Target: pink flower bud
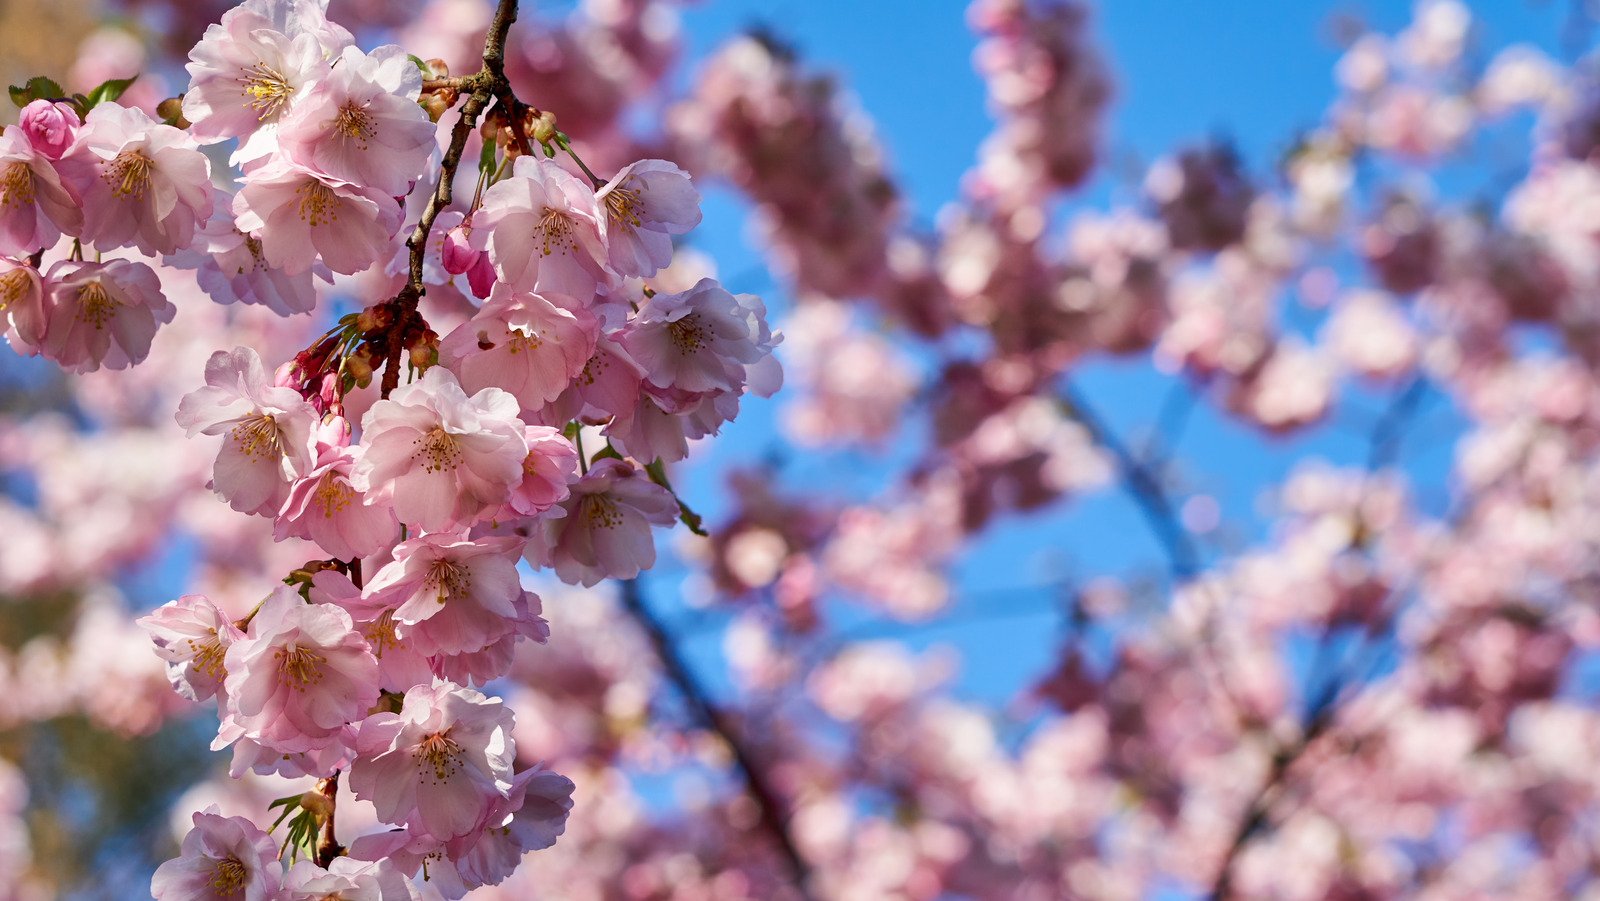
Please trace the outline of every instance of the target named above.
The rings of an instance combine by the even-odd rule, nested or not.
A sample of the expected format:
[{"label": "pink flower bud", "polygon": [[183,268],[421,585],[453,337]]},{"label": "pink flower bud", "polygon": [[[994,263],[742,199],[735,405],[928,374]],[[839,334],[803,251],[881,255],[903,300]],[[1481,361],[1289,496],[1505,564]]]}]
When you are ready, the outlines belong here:
[{"label": "pink flower bud", "polygon": [[40,153],[53,160],[58,159],[74,141],[80,122],[77,114],[69,104],[39,99],[29,103],[20,113],[19,124],[29,144]]},{"label": "pink flower bud", "polygon": [[445,235],[442,252],[442,264],[445,270],[453,275],[466,273],[478,263],[481,252],[470,247],[468,242],[471,229],[469,225],[463,224],[449,230]]},{"label": "pink flower bud", "polygon": [[487,253],[480,253],[479,258],[467,273],[469,286],[473,295],[481,299],[488,297],[496,281],[496,273],[491,263]]},{"label": "pink flower bud", "polygon": [[282,363],[276,370],[273,383],[274,387],[286,387],[298,389],[303,375],[298,357]]}]

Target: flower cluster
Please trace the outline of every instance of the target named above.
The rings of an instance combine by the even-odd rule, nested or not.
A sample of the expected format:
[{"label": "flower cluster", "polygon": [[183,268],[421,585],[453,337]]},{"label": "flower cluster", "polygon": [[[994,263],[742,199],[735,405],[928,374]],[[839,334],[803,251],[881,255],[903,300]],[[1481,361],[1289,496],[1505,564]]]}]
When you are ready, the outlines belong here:
[{"label": "flower cluster", "polygon": [[[20,123],[0,133],[0,324],[17,352],[44,356],[70,372],[127,368],[148,358],[157,331],[191,295],[319,318],[319,281],[379,296],[278,366],[249,345],[211,353],[200,386],[178,403],[177,425],[217,441],[207,486],[237,514],[269,521],[275,540],[322,555],[300,566],[245,615],[199,592],[168,603],[141,620],[179,696],[218,705],[217,750],[232,749],[232,772],[316,779],[316,789],[286,800],[290,844],[310,858],[284,873],[255,818],[198,813],[180,856],[157,871],[156,898],[416,897],[418,872],[449,897],[506,879],[525,852],[550,846],[563,831],[574,783],[539,767],[517,769],[513,710],[476,689],[508,674],[519,642],[548,640],[540,597],[524,588],[519,567],[545,568],[572,584],[632,578],[655,562],[653,529],[690,516],[670,490],[664,468],[735,416],[746,391],[768,396],[782,381],[762,301],[715,283],[655,280],[674,260],[674,240],[700,223],[699,195],[687,173],[667,160],[637,160],[607,182],[593,176],[546,114],[517,102],[495,66],[461,79],[392,45],[366,51],[326,14],[326,0],[251,0],[224,13],[189,52],[189,89],[150,112],[118,100],[125,80],[68,97],[45,78],[30,81]],[[388,827],[343,845],[333,831],[339,777]],[[476,192],[450,197],[461,158],[481,160]],[[230,142],[232,174],[214,170],[203,145]],[[502,47],[516,4],[504,3],[488,47]],[[436,124],[457,105],[462,128]]]}]

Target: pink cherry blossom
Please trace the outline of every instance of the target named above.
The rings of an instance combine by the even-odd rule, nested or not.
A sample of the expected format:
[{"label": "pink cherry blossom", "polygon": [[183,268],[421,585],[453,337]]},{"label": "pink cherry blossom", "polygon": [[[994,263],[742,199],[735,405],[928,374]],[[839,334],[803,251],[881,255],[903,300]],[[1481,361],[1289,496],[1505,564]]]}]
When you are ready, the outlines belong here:
[{"label": "pink cherry blossom", "polygon": [[234,199],[235,227],[260,241],[262,256],[268,265],[293,276],[308,270],[318,259],[334,272],[344,274],[358,273],[389,254],[389,241],[400,225],[401,209],[391,196],[374,187],[342,181],[281,159],[250,173]]},{"label": "pink cherry blossom", "polygon": [[510,512],[522,516],[534,516],[545,512],[568,496],[570,483],[577,474],[578,464],[576,447],[554,427],[531,425],[525,428],[524,436],[530,451],[523,462],[523,478],[512,492],[508,504]]},{"label": "pink cherry blossom", "polygon": [[186,595],[164,605],[138,621],[149,633],[156,646],[156,653],[167,661],[167,673],[175,692],[192,701],[200,701],[212,697],[222,688],[226,673],[224,657],[229,646],[245,635],[206,598],[200,595]]},{"label": "pink cherry blossom", "polygon": [[689,392],[740,392],[746,381],[745,364],[752,364],[763,358],[762,332],[764,321],[712,279],[704,279],[688,291],[678,295],[656,294],[641,307],[638,316],[620,336],[625,349],[647,370],[646,381],[660,388],[675,388]]},{"label": "pink cherry blossom", "polygon": [[390,545],[398,537],[398,523],[391,505],[384,503],[369,503],[351,486],[350,475],[365,449],[360,446],[344,447],[320,445],[316,465],[294,484],[278,514],[274,534],[277,541],[293,535],[311,540],[333,557],[341,559],[364,557]]},{"label": "pink cherry blossom", "polygon": [[74,235],[81,234],[84,221],[82,203],[75,188],[63,180],[48,157],[30,144],[20,129],[8,128],[0,136],[0,253],[11,255],[26,255],[54,245],[63,233]]},{"label": "pink cherry blossom", "polygon": [[641,160],[625,167],[596,193],[597,207],[605,213],[602,221],[610,266],[624,276],[651,276],[672,261],[672,236],[686,233],[701,222],[699,193],[690,185],[690,175],[672,163],[661,160]]},{"label": "pink cherry blossom", "polygon": [[437,365],[415,382],[396,389],[389,398],[375,403],[362,420],[362,440],[367,450],[351,473],[352,485],[373,503],[392,503],[401,522],[432,531],[469,525],[500,508],[521,478],[522,464],[528,452],[514,397],[496,388],[484,388],[468,398],[452,373]]},{"label": "pink cherry blossom", "polygon": [[594,350],[600,327],[594,315],[568,298],[519,293],[500,284],[476,315],[446,336],[440,343],[440,363],[457,374],[464,391],[475,392],[492,385],[512,394],[524,410],[536,410],[560,396],[583,369]]},{"label": "pink cherry blossom", "polygon": [[99,368],[122,369],[142,361],[148,353],[159,323],[170,322],[176,309],[162,293],[159,277],[147,264],[125,260],[111,260],[104,263],[65,261],[54,263],[44,279],[48,289],[49,322],[40,347],[43,354],[72,372],[88,372]]},{"label": "pink cherry blossom", "polygon": [[517,157],[511,175],[485,191],[469,240],[473,248],[486,251],[500,279],[516,290],[561,294],[584,300],[593,295],[598,284],[608,278],[605,268],[606,249],[601,236],[594,191],[554,161],[535,155]]},{"label": "pink cherry blossom", "polygon": [[539,412],[546,424],[560,425],[579,418],[591,422],[600,422],[630,410],[637,404],[645,370],[621,344],[603,334],[597,340],[595,350],[568,389],[556,400]]},{"label": "pink cherry blossom", "polygon": [[315,573],[309,595],[312,602],[336,604],[350,613],[356,629],[368,643],[378,664],[380,689],[402,693],[413,685],[431,682],[433,675],[428,656],[415,648],[414,642],[398,635],[395,615],[398,604],[404,600],[387,593],[381,597],[368,597],[344,574],[331,570]]},{"label": "pink cherry blossom", "polygon": [[379,818],[444,843],[477,830],[495,802],[508,799],[512,786],[515,745],[511,737],[514,716],[500,701],[447,682],[437,681],[432,685],[417,685],[406,692],[400,713],[377,713],[362,722],[357,739],[358,756],[349,770],[349,784],[356,797],[373,802]]},{"label": "pink cherry blossom", "polygon": [[72,144],[81,123],[77,113],[70,104],[39,99],[30,102],[19,114],[19,126],[31,146],[51,160],[59,159]]},{"label": "pink cherry blossom", "polygon": [[282,316],[307,313],[316,307],[317,295],[313,274],[331,282],[331,274],[319,264],[293,275],[266,264],[260,239],[236,229],[230,196],[217,192],[213,215],[197,232],[192,249],[169,257],[167,263],[178,268],[195,269],[198,286],[214,301],[221,304],[239,303],[265,306]]},{"label": "pink cherry blossom", "polygon": [[[316,35],[305,31],[293,35],[284,32],[263,3],[248,3],[225,12],[220,23],[209,25],[201,41],[190,51],[187,67],[191,79],[188,91],[183,94],[183,116],[193,123],[191,131],[197,138],[208,141],[231,137],[248,137],[264,126],[271,129],[302,95],[308,84],[326,75],[329,68]],[[249,162],[271,151],[271,143],[252,143],[247,140],[236,156],[235,163]],[[295,5],[311,10],[312,3],[272,3],[279,8]]]},{"label": "pink cherry blossom", "polygon": [[469,886],[498,885],[512,874],[527,852],[551,847],[563,833],[573,804],[572,795],[575,787],[572,780],[537,766],[516,774],[508,798],[496,801],[487,816],[484,830],[464,852],[455,854],[457,872]]},{"label": "pink cherry blossom", "polygon": [[606,578],[632,578],[655,563],[655,549],[650,530],[651,525],[672,525],[678,514],[677,503],[669,492],[652,482],[629,462],[608,457],[593,465],[587,474],[571,485],[571,495],[560,504],[567,514],[564,518],[543,520],[541,533],[530,542],[527,551],[529,561],[553,569],[564,582],[591,586]]},{"label": "pink cherry blossom", "polygon": [[290,867],[283,877],[283,886],[287,901],[327,901],[334,898],[343,901],[415,901],[420,895],[415,885],[389,861],[362,861],[346,855],[330,860],[325,870],[312,861],[302,860]]},{"label": "pink cherry blossom", "polygon": [[205,811],[194,813],[193,828],[183,840],[180,856],[162,864],[153,875],[151,890],[156,901],[275,901],[281,888],[276,842],[245,817],[220,817],[215,804]]},{"label": "pink cherry blossom", "polygon": [[7,327],[5,334],[13,349],[19,353],[33,355],[38,354],[47,330],[51,311],[40,274],[33,266],[0,257],[0,312]]},{"label": "pink cherry blossom", "polygon": [[542,602],[538,595],[528,591],[522,591],[514,602],[515,614],[511,619],[512,630],[493,642],[478,650],[456,654],[440,654],[429,659],[433,675],[458,684],[485,685],[508,674],[514,665],[518,644],[525,639],[540,644],[546,644],[550,635],[549,623],[541,616]]},{"label": "pink cherry blossom", "polygon": [[155,121],[139,109],[105,102],[90,111],[69,150],[58,163],[63,179],[71,184],[81,198],[85,218],[81,237],[101,250],[132,245],[147,255],[168,254],[189,248],[197,229],[210,215],[214,204],[209,162],[189,133]]},{"label": "pink cherry blossom", "polygon": [[227,434],[216,460],[213,482],[215,491],[241,513],[275,516],[283,506],[295,481],[307,476],[313,468],[313,432],[318,420],[316,409],[292,389],[270,385],[258,354],[251,348],[240,347],[231,352],[218,351],[206,362],[206,386],[186,394],[175,417],[191,438],[196,434]]},{"label": "pink cherry blossom", "polygon": [[416,101],[422,83],[419,71],[401,48],[389,44],[367,54],[352,46],[344,49],[329,75],[312,86],[280,125],[277,138],[282,151],[296,162],[340,180],[369,186],[391,195],[402,196],[423,173],[435,146],[435,127]]},{"label": "pink cherry blossom", "polygon": [[227,713],[249,738],[269,748],[287,752],[313,751],[328,746],[347,722],[359,720],[378,699],[377,664],[366,641],[355,632],[349,614],[336,605],[308,604],[292,586],[280,586],[262,605],[251,620],[246,636],[230,644],[226,653]]},{"label": "pink cherry blossom", "polygon": [[472,541],[449,533],[430,533],[402,542],[394,548],[393,559],[373,576],[363,592],[369,604],[393,608],[397,636],[425,655],[477,652],[514,630],[517,613],[515,602],[523,593],[515,563],[524,542],[515,538],[480,538]]}]

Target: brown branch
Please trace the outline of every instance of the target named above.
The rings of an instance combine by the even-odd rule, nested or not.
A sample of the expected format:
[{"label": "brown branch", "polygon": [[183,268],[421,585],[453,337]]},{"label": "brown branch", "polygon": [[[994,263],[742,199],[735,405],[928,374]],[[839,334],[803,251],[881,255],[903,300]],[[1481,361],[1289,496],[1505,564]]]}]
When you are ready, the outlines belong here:
[{"label": "brown branch", "polygon": [[448,79],[452,88],[468,94],[452,132],[451,142],[443,157],[438,182],[407,242],[410,253],[410,269],[407,283],[393,301],[394,315],[388,327],[384,370],[380,396],[386,399],[398,384],[400,355],[409,332],[423,323],[415,310],[425,290],[423,283],[423,265],[428,238],[436,218],[452,201],[454,179],[469,136],[479,117],[498,93],[509,92],[503,64],[505,42],[509,28],[517,16],[517,0],[499,0],[485,43],[482,67],[478,73],[459,79]]},{"label": "brown branch", "polygon": [[335,808],[339,774],[337,769],[333,775],[318,782],[316,789],[328,800],[328,810],[322,824],[321,835],[315,850],[316,863],[326,869],[333,860],[342,855],[346,850],[339,844],[335,836]]},{"label": "brown branch", "polygon": [[662,625],[645,604],[637,580],[621,580],[621,595],[624,606],[646,632],[666,673],[701,724],[719,735],[732,751],[735,764],[751,796],[757,804],[762,822],[777,844],[793,873],[796,887],[803,898],[810,898],[810,870],[789,833],[783,804],[750,751],[740,738],[738,728],[731,718],[713,705]]}]

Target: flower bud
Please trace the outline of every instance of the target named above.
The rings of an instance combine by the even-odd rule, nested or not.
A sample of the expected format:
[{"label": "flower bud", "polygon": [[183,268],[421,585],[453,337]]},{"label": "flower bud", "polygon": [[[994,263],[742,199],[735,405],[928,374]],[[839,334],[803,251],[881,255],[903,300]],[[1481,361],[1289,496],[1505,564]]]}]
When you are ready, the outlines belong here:
[{"label": "flower bud", "polygon": [[530,133],[534,140],[542,144],[548,144],[556,138],[557,132],[555,115],[549,111],[540,111],[538,117],[533,120]]},{"label": "flower bud", "polygon": [[441,117],[450,107],[455,97],[455,92],[446,90],[428,93],[421,96],[418,101],[420,105],[428,115],[431,121],[437,123]]},{"label": "flower bud", "polygon": [[70,104],[39,99],[31,102],[19,114],[19,124],[29,144],[40,153],[52,160],[59,159],[72,143],[80,123],[77,113]]},{"label": "flower bud", "polygon": [[464,223],[449,230],[444,237],[442,252],[442,265],[447,272],[453,275],[465,273],[475,265],[481,252],[469,246],[470,225]]},{"label": "flower bud", "polygon": [[438,58],[433,58],[424,61],[425,63],[436,78],[445,78],[449,77],[449,67],[445,60]]}]

